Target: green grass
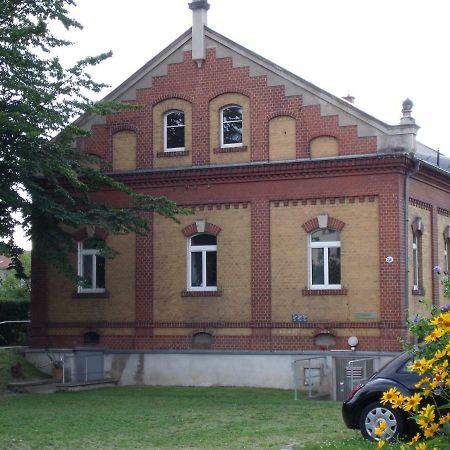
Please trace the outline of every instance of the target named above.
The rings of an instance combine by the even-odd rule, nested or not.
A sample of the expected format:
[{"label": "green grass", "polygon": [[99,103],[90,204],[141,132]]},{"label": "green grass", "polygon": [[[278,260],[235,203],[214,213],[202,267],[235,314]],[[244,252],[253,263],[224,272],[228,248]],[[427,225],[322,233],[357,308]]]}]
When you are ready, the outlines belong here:
[{"label": "green grass", "polygon": [[342,421],[339,402],[302,400],[294,401],[292,391],[268,389],[233,388],[126,387],[120,387],[81,392],[50,394],[28,394],[7,398],[0,401],[0,449],[178,449],[278,449],[290,445],[294,448],[317,449],[374,449],[374,445],[363,441],[358,432],[346,428]]},{"label": "green grass", "polygon": [[[28,363],[16,348],[0,347],[0,395],[4,393],[9,382],[20,381],[27,379],[33,379],[46,378],[47,376],[36,369],[32,364]],[[19,363],[21,365],[22,377],[14,377],[11,372],[11,367]]]}]

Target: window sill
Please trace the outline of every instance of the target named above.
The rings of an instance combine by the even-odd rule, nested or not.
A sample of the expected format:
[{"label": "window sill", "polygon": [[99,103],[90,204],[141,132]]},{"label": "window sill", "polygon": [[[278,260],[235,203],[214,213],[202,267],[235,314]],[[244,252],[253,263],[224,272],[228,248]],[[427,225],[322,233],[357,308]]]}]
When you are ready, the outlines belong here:
[{"label": "window sill", "polygon": [[302,295],[305,296],[334,296],[347,295],[347,290],[346,288],[336,289],[312,289],[304,288],[302,291]]},{"label": "window sill", "polygon": [[185,290],[181,292],[181,296],[184,297],[221,297],[222,295],[222,290],[210,291],[189,291]]},{"label": "window sill", "polygon": [[104,292],[78,292],[76,291],[72,293],[72,298],[75,299],[94,299],[107,298],[111,297],[109,291],[105,290]]},{"label": "window sill", "polygon": [[214,151],[213,149],[214,154],[220,154],[224,153],[224,154],[228,153],[241,152],[246,152],[247,150],[247,146],[243,145],[239,146],[225,147],[218,148],[214,148]]},{"label": "window sill", "polygon": [[166,150],[168,151],[163,151],[157,152],[156,156],[157,158],[176,157],[180,157],[189,156],[190,153],[189,150],[179,151],[174,151]]},{"label": "window sill", "polygon": [[424,296],[425,294],[425,289],[421,288],[417,289],[412,289],[411,294],[417,296]]}]

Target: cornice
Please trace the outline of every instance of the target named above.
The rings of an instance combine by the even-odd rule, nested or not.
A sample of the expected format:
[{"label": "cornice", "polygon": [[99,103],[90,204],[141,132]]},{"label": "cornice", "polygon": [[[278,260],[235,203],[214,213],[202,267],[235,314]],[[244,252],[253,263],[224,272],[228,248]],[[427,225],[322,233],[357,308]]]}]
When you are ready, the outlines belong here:
[{"label": "cornice", "polygon": [[265,181],[281,179],[302,179],[346,176],[366,174],[387,173],[405,174],[412,166],[412,159],[406,155],[374,155],[353,157],[318,159],[314,160],[308,159],[274,162],[267,161],[223,166],[215,166],[211,165],[168,169],[148,169],[123,172],[110,172],[104,173],[133,187],[152,186],[171,186],[184,185],[192,183],[230,183],[254,181]]}]

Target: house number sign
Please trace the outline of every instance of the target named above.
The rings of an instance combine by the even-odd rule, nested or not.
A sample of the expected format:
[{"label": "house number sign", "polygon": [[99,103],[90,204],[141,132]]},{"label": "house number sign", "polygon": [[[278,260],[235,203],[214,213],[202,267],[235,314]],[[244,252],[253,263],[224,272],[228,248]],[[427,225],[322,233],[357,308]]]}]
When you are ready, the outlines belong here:
[{"label": "house number sign", "polygon": [[292,315],[292,322],[307,322],[308,320],[308,315],[305,314],[295,313],[293,314]]}]

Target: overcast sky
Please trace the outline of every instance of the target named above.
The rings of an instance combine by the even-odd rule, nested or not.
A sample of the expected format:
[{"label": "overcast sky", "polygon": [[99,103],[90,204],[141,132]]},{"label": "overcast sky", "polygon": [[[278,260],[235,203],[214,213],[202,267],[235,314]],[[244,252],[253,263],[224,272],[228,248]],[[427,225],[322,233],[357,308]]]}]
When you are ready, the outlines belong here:
[{"label": "overcast sky", "polygon": [[[211,0],[207,26],[336,96],[344,96],[349,92],[356,97],[355,105],[366,112],[390,124],[397,124],[401,116],[402,102],[407,96],[414,101],[413,115],[420,128],[418,139],[423,143],[450,155],[450,140],[448,118],[450,102],[449,35],[450,2],[446,0]],[[85,27],[81,32],[71,33],[69,37],[77,43],[65,56],[70,60],[110,50],[114,56],[92,72],[98,80],[107,82],[114,88],[190,27],[192,23],[192,14],[187,0],[77,0],[72,15]]]}]

